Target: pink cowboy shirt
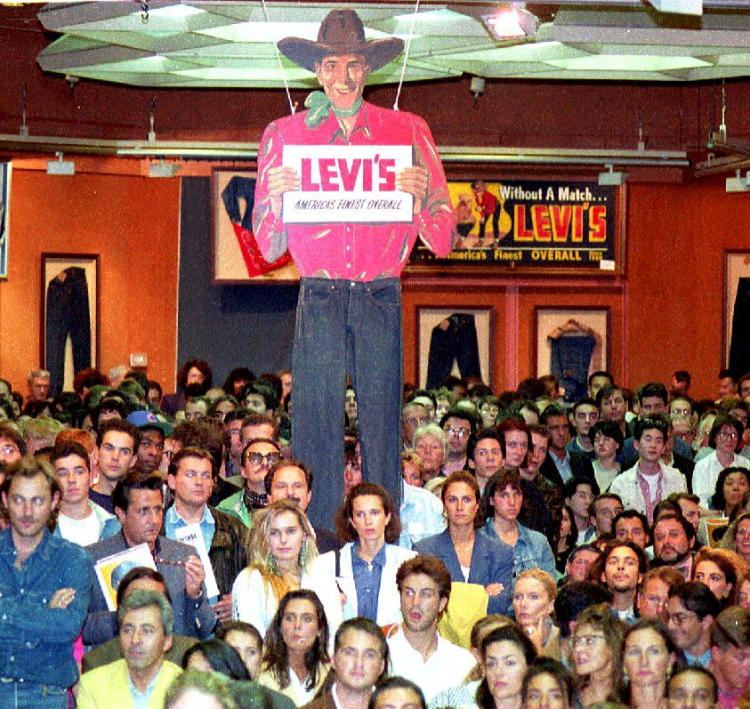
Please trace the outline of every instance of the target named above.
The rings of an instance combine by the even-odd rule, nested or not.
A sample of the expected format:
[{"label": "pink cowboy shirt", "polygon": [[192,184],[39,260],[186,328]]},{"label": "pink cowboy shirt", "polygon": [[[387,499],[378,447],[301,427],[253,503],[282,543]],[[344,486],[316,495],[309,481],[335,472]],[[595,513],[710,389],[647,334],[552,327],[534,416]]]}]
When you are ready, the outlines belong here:
[{"label": "pink cowboy shirt", "polygon": [[[288,248],[302,277],[317,277],[366,282],[381,278],[399,277],[418,236],[436,256],[446,256],[451,250],[455,221],[442,164],[427,124],[416,115],[380,108],[364,101],[348,141],[333,113],[312,129],[305,125],[306,111],[276,120],[267,127],[262,138],[258,158],[258,170],[253,217],[254,235],[266,260],[275,260]],[[413,164],[424,167],[429,173],[428,194],[411,223],[365,223],[285,224],[273,214],[267,186],[268,169],[282,165],[283,146],[290,145],[411,145],[413,149]]]}]

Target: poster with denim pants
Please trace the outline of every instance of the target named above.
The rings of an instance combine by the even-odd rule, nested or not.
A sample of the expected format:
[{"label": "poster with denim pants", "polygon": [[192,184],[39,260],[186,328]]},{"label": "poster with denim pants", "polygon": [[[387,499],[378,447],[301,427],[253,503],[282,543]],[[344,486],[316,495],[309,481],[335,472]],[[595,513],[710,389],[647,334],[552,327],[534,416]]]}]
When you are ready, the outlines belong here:
[{"label": "poster with denim pants", "polygon": [[551,353],[550,369],[565,390],[564,400],[569,403],[574,402],[587,395],[588,375],[592,356],[596,343],[595,338],[590,335],[574,335],[550,339]]},{"label": "poster with denim pants", "polygon": [[345,374],[348,369],[358,400],[363,480],[383,485],[392,495],[398,507],[400,496],[400,418],[402,385],[401,286],[399,278],[363,282],[303,277],[300,288],[293,351],[294,392],[292,402],[292,453],[309,466],[314,476],[312,501],[307,513],[314,526],[330,527],[333,516],[343,500]]},{"label": "poster with denim pants", "polygon": [[78,267],[69,267],[60,272],[49,284],[47,288],[45,363],[51,375],[50,395],[53,396],[61,391],[63,387],[65,360],[65,346],[68,335],[71,339],[74,373],[92,365],[90,312],[87,280],[85,269]]},{"label": "poster with denim pants", "polygon": [[442,383],[451,373],[454,361],[456,361],[462,378],[473,376],[481,378],[481,372],[476,325],[474,315],[469,313],[453,313],[448,319],[448,328],[437,325],[432,331],[428,359],[427,388],[434,389],[440,387]]}]

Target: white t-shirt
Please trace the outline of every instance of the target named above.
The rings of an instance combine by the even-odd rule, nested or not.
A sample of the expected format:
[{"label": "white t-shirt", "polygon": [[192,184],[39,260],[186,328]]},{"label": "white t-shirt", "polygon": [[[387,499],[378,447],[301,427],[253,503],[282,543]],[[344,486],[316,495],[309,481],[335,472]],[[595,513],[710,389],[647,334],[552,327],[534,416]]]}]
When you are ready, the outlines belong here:
[{"label": "white t-shirt", "polygon": [[66,540],[82,546],[86,546],[98,542],[102,531],[103,523],[92,510],[90,514],[84,518],[79,520],[70,517],[60,512],[58,516],[58,526],[61,536]]},{"label": "white t-shirt", "polygon": [[391,657],[392,674],[402,676],[414,682],[421,688],[428,702],[441,691],[462,684],[466,676],[476,666],[476,660],[469,651],[446,640],[438,635],[436,651],[425,661],[421,654],[410,645],[405,636],[401,627],[387,639]]}]

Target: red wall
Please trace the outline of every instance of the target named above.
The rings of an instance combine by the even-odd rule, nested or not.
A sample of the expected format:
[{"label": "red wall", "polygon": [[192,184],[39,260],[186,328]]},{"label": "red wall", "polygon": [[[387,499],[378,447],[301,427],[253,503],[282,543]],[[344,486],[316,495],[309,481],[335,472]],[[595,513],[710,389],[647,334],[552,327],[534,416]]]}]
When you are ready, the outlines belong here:
[{"label": "red wall", "polygon": [[25,378],[30,368],[39,366],[41,275],[41,252],[100,254],[100,339],[99,366],[104,371],[117,364],[127,363],[130,352],[146,352],[149,357],[149,374],[169,387],[174,383],[176,352],[176,305],[178,262],[179,184],[178,179],[150,179],[138,176],[115,174],[77,174],[73,176],[48,176],[44,171],[23,168],[24,160],[13,167],[12,179],[8,279],[0,283],[0,371],[19,391],[26,392]]}]

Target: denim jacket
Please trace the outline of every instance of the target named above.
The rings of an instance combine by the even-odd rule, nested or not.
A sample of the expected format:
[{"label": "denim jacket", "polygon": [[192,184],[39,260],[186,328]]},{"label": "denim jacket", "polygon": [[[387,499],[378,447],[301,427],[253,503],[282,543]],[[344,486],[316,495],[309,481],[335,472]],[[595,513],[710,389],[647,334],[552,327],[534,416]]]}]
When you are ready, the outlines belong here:
[{"label": "denim jacket", "polygon": [[[539,532],[527,528],[517,522],[518,530],[518,538],[514,547],[514,581],[522,571],[534,568],[538,568],[550,574],[556,580],[560,577],[556,569],[554,555],[546,537]],[[500,539],[495,528],[493,518],[488,518],[483,530],[495,538]]]},{"label": "denim jacket", "polygon": [[[9,528],[0,532],[0,677],[59,687],[69,687],[78,679],[78,670],[73,655],[73,642],[81,631],[89,605],[93,572],[91,557],[82,547],[52,535],[46,529],[41,542],[19,570],[15,567],[16,551]],[[75,588],[75,598],[66,609],[49,609],[49,602],[54,592],[62,588]]]}]

